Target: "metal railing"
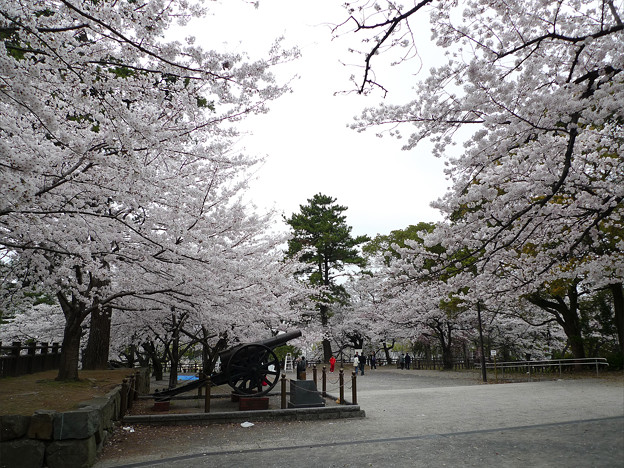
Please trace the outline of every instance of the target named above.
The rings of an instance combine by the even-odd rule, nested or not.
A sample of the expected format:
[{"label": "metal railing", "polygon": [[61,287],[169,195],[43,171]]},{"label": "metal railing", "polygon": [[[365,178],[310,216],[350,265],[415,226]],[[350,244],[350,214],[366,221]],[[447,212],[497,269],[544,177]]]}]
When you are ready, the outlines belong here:
[{"label": "metal railing", "polygon": [[[564,367],[593,366],[596,371],[596,375],[598,375],[600,366],[608,366],[607,358],[581,358],[575,359],[570,359],[533,360],[526,361],[486,362],[486,369],[494,370],[496,374],[500,370],[504,380],[505,369],[528,374],[529,381],[538,369],[546,370],[547,369],[553,370],[558,368],[560,377]],[[475,368],[480,369],[481,367],[480,362],[475,362]]]}]

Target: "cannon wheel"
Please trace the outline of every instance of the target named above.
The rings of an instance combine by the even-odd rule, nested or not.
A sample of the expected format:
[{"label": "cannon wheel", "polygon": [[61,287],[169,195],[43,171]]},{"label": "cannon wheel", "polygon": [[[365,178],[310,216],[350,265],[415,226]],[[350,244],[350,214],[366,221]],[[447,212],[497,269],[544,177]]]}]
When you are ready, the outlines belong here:
[{"label": "cannon wheel", "polygon": [[260,344],[249,344],[241,347],[233,353],[227,365],[226,371],[227,375],[228,383],[234,390],[238,394],[259,396],[266,394],[272,390],[278,381],[280,373],[280,366],[278,358],[271,348]]}]

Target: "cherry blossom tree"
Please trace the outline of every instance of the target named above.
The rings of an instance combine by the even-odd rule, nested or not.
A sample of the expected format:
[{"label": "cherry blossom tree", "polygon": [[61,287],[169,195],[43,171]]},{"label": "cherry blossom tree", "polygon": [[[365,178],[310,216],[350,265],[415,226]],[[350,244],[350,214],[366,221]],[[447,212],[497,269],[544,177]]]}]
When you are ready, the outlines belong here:
[{"label": "cherry blossom tree", "polygon": [[[246,185],[247,172],[257,161],[230,149],[235,130],[230,125],[247,114],[266,112],[268,102],[280,96],[286,89],[274,83],[269,67],[293,55],[275,46],[264,60],[251,62],[242,55],[200,49],[190,37],[181,42],[167,40],[165,34],[172,25],[204,13],[199,2],[58,0],[45,2],[0,0],[0,168],[0,251],[13,261],[2,282],[18,291],[41,290],[55,294],[66,318],[60,379],[77,379],[81,327],[90,314],[119,310],[143,311],[178,306],[201,309],[210,317],[213,305],[238,299],[257,307],[259,296],[242,292],[270,288],[256,285],[276,280],[280,268],[262,269],[263,259],[280,241],[266,234],[269,218],[255,215],[244,207],[239,195]],[[271,291],[273,298],[287,295],[280,278]],[[2,296],[17,300],[15,294]],[[216,294],[224,289],[232,294]]]},{"label": "cherry blossom tree", "polygon": [[17,314],[0,327],[0,341],[4,342],[17,340],[20,341],[32,340],[38,342],[59,343],[63,336],[64,320],[62,312],[57,304],[46,304],[45,303],[35,305]]},{"label": "cherry blossom tree", "polygon": [[[461,270],[446,282],[450,291],[463,291],[462,300],[473,308],[478,302],[495,310],[501,295],[525,296],[563,281],[582,281],[585,288],[613,290],[615,319],[620,329],[620,347],[624,350],[623,335],[622,284],[624,276],[624,162],[622,146],[624,142],[624,28],[621,2],[606,0],[510,1],[471,0],[466,2],[425,0],[402,7],[392,2],[348,3],[350,18],[343,26],[355,24],[356,34],[366,34],[363,53],[365,69],[357,91],[366,92],[383,86],[375,72],[375,62],[383,52],[399,54],[398,63],[418,54],[419,44],[415,28],[417,16],[428,13],[433,41],[445,52],[445,63],[435,67],[414,87],[414,100],[400,104],[384,104],[365,110],[353,126],[362,132],[371,127],[401,137],[407,132],[406,150],[411,150],[423,140],[433,141],[435,155],[448,158],[452,189],[434,204],[447,219],[425,238],[425,247],[439,244],[447,248],[447,257],[438,263],[440,276],[452,268]],[[459,130],[471,132],[460,155],[448,153]],[[417,248],[407,258],[427,253]]]}]

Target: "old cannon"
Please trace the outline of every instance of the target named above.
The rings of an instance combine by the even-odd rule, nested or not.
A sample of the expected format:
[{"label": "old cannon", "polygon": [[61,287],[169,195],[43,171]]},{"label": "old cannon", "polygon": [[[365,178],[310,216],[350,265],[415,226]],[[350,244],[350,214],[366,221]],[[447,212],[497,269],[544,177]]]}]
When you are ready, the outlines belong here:
[{"label": "old cannon", "polygon": [[[220,353],[221,367],[220,372],[215,373],[210,376],[211,385],[219,386],[227,383],[233,389],[235,394],[250,396],[261,396],[270,392],[278,382],[281,370],[280,362],[275,353],[274,349],[303,334],[300,330],[296,330],[278,335],[261,341],[234,346]],[[202,375],[199,379],[184,385],[154,393],[154,399],[161,401],[168,400],[173,396],[206,386],[206,377]]]}]

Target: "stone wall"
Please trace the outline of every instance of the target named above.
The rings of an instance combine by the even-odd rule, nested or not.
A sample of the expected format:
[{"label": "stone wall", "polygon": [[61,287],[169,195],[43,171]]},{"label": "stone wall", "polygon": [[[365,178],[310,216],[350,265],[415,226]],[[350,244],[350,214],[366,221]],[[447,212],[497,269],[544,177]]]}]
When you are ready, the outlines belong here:
[{"label": "stone wall", "polygon": [[112,431],[115,422],[120,420],[137,393],[149,393],[149,373],[145,368],[137,371],[134,382],[125,382],[104,396],[80,403],[75,410],[63,412],[40,410],[29,416],[18,415],[0,416],[0,468],[31,468],[47,467],[51,468],[88,467],[95,463],[97,454]]}]

